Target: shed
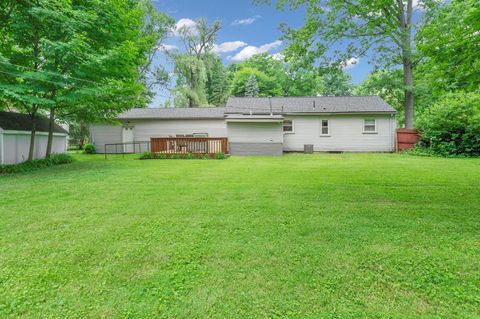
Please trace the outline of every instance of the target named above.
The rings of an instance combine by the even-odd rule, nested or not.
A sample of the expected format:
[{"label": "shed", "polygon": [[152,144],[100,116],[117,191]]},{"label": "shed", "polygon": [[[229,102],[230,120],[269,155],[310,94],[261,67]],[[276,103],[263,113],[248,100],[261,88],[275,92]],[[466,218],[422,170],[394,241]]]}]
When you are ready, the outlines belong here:
[{"label": "shed", "polygon": [[[22,162],[28,159],[31,133],[32,118],[28,115],[12,112],[0,112],[0,164],[14,164]],[[44,158],[47,145],[49,125],[48,119],[37,115],[36,120],[36,133],[34,155],[35,159]],[[59,125],[55,124],[54,129],[52,145],[52,153],[63,153],[67,151],[68,132]]]}]

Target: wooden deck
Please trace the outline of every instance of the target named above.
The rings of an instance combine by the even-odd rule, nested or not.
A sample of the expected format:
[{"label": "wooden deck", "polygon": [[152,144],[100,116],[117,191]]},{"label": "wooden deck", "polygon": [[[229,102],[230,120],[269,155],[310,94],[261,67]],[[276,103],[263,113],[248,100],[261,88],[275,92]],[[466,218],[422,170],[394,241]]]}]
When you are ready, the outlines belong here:
[{"label": "wooden deck", "polygon": [[195,154],[206,154],[213,155],[217,153],[223,152],[224,154],[228,154],[228,138],[224,137],[165,137],[157,138],[151,138],[151,151],[155,153],[178,154],[186,154],[190,153]]}]

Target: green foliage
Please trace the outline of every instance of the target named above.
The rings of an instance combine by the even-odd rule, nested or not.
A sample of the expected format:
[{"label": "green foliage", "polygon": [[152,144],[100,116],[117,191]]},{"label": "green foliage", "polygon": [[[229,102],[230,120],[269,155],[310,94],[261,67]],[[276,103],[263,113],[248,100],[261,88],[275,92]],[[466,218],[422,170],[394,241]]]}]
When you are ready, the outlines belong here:
[{"label": "green foliage", "polygon": [[443,156],[454,155],[480,156],[480,94],[476,93],[450,93],[428,109],[419,119],[419,127],[422,131],[421,144],[423,146],[428,147],[436,153]]},{"label": "green foliage", "polygon": [[259,94],[259,89],[257,79],[255,75],[253,74],[251,74],[246,84],[245,91],[245,96],[248,97],[257,97]]},{"label": "green foliage", "polygon": [[92,144],[87,144],[84,146],[84,150],[83,153],[88,154],[95,154],[96,152],[95,146]]},{"label": "green foliage", "polygon": [[66,154],[53,154],[48,158],[35,160],[23,162],[19,164],[7,165],[0,165],[0,175],[12,174],[17,173],[23,173],[32,171],[52,166],[71,163],[73,159],[70,155]]},{"label": "green foliage", "polygon": [[206,62],[207,78],[206,87],[208,104],[211,105],[218,106],[225,105],[227,101],[229,94],[230,82],[228,78],[226,69],[223,65],[221,59],[217,55],[213,54],[205,54],[202,59]]},{"label": "green foliage", "polygon": [[232,82],[236,74],[245,68],[255,69],[263,73],[270,78],[275,79],[276,85],[280,88],[275,91],[277,96],[313,96],[319,94],[323,94],[322,89],[322,80],[317,70],[301,61],[297,60],[286,61],[273,57],[267,53],[255,55],[239,64],[233,64],[228,67]]},{"label": "green foliage", "polygon": [[186,54],[174,54],[173,57],[175,65],[174,70],[177,80],[176,86],[174,90],[175,94],[174,102],[177,107],[187,107],[215,105],[221,105],[225,104],[228,96],[228,83],[225,69],[219,57],[212,53],[218,32],[222,27],[219,21],[210,24],[204,19],[197,19],[195,27],[186,26],[178,30],[179,35],[185,46],[186,50]]},{"label": "green foliage", "polygon": [[227,157],[225,153],[223,152],[217,152],[215,155],[215,159],[219,160],[224,159],[228,158]]},{"label": "green foliage", "polygon": [[187,54],[178,54],[174,56],[175,64],[174,71],[177,77],[177,84],[175,88],[175,105],[181,107],[206,106],[208,103],[206,93],[206,88],[207,76],[205,62],[201,59],[195,56]]},{"label": "green foliage", "polygon": [[429,87],[434,95],[441,95],[446,91],[460,90],[465,91],[480,91],[480,51],[478,45],[480,41],[480,2],[476,0],[452,0],[437,8],[427,11],[424,25],[416,35],[417,46],[424,60],[423,76],[427,78]]},{"label": "green foliage", "polygon": [[236,72],[232,82],[231,89],[231,95],[236,96],[245,96],[247,92],[245,92],[247,83],[252,74],[256,77],[258,83],[258,87],[259,91],[258,96],[264,97],[273,96],[282,96],[282,89],[280,85],[275,78],[268,76],[263,72],[253,68],[247,67],[243,67]]},{"label": "green foliage", "polygon": [[352,94],[353,86],[351,82],[351,76],[342,69],[340,68],[328,68],[322,72],[324,73],[322,80],[322,90],[321,95],[328,96],[347,96]]}]

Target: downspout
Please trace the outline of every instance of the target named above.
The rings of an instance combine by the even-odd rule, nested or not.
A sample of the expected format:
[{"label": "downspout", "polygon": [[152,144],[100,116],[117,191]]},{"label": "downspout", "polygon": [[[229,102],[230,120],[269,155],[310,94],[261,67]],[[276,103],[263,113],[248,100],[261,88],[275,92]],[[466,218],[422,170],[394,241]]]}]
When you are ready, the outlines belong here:
[{"label": "downspout", "polygon": [[395,114],[391,114],[389,122],[389,128],[390,134],[393,134],[390,139],[390,147],[391,151],[395,152],[396,151],[395,147],[396,143],[396,129],[394,132],[392,129],[392,121],[395,121]]}]

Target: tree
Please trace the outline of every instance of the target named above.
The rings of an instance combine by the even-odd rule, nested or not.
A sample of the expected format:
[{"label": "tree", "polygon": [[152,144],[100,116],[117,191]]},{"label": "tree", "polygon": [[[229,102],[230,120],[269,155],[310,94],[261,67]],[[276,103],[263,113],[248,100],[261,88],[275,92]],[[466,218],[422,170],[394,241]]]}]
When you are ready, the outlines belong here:
[{"label": "tree", "polygon": [[418,32],[416,36],[417,47],[423,58],[421,67],[422,76],[428,83],[433,95],[440,96],[447,92],[459,90],[477,92],[480,88],[480,2],[475,0],[454,0],[428,11],[425,18],[428,22]]},{"label": "tree", "polygon": [[[287,5],[295,9],[302,5],[306,7],[307,17],[306,24],[297,30],[282,26],[286,39],[290,41],[290,45],[286,52],[288,56],[305,56],[313,63],[320,57],[324,62],[332,62],[325,53],[335,43],[343,41],[347,42],[347,48],[344,53],[336,52],[336,63],[338,64],[350,58],[364,56],[368,51],[373,51],[376,55],[373,61],[377,64],[391,66],[401,64],[403,69],[405,124],[407,128],[413,128],[414,112],[413,73],[415,64],[412,44],[413,40],[412,35],[414,30],[413,17],[413,0],[382,0],[378,1],[360,0],[277,0],[277,7],[281,8]],[[425,7],[433,6],[434,0],[424,0],[419,3]],[[259,0],[260,3],[267,0]]]},{"label": "tree", "polygon": [[206,86],[207,100],[209,105],[215,105],[217,106],[226,104],[228,98],[230,86],[230,81],[228,77],[226,69],[222,63],[221,59],[217,55],[213,54],[208,54],[208,56],[205,56],[203,60],[206,61],[206,65],[207,77]]},{"label": "tree", "polygon": [[340,68],[329,68],[323,71],[322,84],[321,89],[319,93],[325,96],[347,96],[352,94],[353,86],[351,82],[351,76],[342,69]]},{"label": "tree", "polygon": [[226,77],[225,71],[220,59],[211,52],[214,46],[218,32],[222,27],[219,21],[210,24],[204,19],[197,19],[194,26],[185,26],[176,31],[178,32],[187,52],[183,54],[173,54],[172,56],[175,64],[174,71],[177,78],[175,90],[175,105],[180,106],[196,107],[212,104],[223,104],[226,100],[226,94],[228,91],[228,84],[223,81]]},{"label": "tree", "polygon": [[244,67],[236,72],[233,79],[231,87],[231,95],[236,96],[245,96],[247,92],[245,92],[247,83],[252,74],[257,78],[259,91],[258,96],[264,97],[273,96],[282,96],[282,89],[280,85],[275,78],[267,76],[266,74],[254,68]]},{"label": "tree", "polygon": [[180,106],[195,107],[207,105],[206,87],[207,75],[204,61],[194,56],[187,54],[177,54],[174,58],[175,64],[174,71],[177,78],[177,81],[175,89],[175,105]]},{"label": "tree", "polygon": [[216,41],[218,33],[221,29],[222,25],[220,21],[216,21],[212,24],[209,24],[207,20],[202,18],[198,18],[200,19],[196,19],[194,27],[188,26],[184,26],[177,31],[181,38],[184,44],[186,51],[188,54],[196,56],[197,58],[201,58],[203,54],[210,53]]},{"label": "tree", "polygon": [[245,96],[248,97],[257,97],[259,94],[259,88],[256,76],[253,74],[251,74],[248,79],[245,89]]},{"label": "tree", "polygon": [[18,2],[10,17],[10,21],[4,31],[15,44],[2,49],[2,72],[10,75],[9,79],[2,79],[2,98],[10,101],[32,117],[32,129],[29,159],[33,159],[33,152],[35,141],[35,119],[38,112],[50,112],[50,127],[47,144],[46,157],[50,155],[53,136],[53,126],[55,118],[66,120],[93,120],[106,117],[111,117],[135,105],[141,105],[146,102],[141,99],[145,91],[145,86],[138,80],[140,67],[147,63],[146,58],[155,43],[142,32],[144,13],[139,2],[122,0],[93,1],[89,2],[79,1],[54,0],[50,1],[26,1]]},{"label": "tree", "polygon": [[300,60],[296,60],[284,61],[281,55],[274,57],[267,53],[255,55],[240,64],[232,64],[229,68],[230,72],[234,73],[239,70],[246,67],[256,69],[262,72],[269,77],[274,78],[280,86],[282,91],[280,96],[296,96],[317,95],[321,87],[321,79],[318,70]]},{"label": "tree", "polygon": [[169,16],[163,12],[159,12],[149,0],[142,0],[139,4],[141,9],[143,12],[143,23],[141,36],[151,49],[146,52],[147,62],[142,65],[139,69],[139,80],[143,83],[146,88],[145,92],[146,96],[141,98],[150,103],[155,95],[155,89],[163,89],[167,87],[170,82],[170,78],[169,74],[162,65],[157,65],[153,63],[163,45],[164,41],[174,26],[174,20]]}]

